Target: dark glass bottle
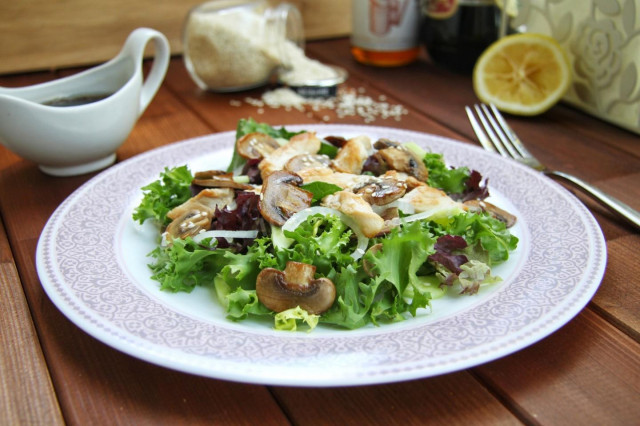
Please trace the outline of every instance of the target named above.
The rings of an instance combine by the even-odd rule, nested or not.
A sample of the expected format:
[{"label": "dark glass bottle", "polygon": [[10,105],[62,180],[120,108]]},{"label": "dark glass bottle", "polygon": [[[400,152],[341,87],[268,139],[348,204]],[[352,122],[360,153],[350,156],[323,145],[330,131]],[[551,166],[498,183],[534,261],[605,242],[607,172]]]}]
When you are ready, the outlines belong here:
[{"label": "dark glass bottle", "polygon": [[424,18],[421,33],[421,38],[433,62],[449,69],[460,72],[471,73],[476,61],[482,52],[493,42],[498,39],[499,29],[500,11],[493,0],[422,0],[422,9]]}]

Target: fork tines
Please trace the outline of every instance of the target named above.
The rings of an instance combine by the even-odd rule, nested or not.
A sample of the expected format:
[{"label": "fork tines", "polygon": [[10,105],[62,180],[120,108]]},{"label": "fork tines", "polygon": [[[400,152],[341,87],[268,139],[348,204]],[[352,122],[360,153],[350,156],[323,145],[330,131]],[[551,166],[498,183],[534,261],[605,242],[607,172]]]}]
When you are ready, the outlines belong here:
[{"label": "fork tines", "polygon": [[475,104],[473,110],[467,106],[465,108],[473,129],[480,142],[486,150],[500,153],[502,156],[516,158],[529,157],[530,155],[524,147],[517,136],[507,123],[502,115],[494,105]]}]

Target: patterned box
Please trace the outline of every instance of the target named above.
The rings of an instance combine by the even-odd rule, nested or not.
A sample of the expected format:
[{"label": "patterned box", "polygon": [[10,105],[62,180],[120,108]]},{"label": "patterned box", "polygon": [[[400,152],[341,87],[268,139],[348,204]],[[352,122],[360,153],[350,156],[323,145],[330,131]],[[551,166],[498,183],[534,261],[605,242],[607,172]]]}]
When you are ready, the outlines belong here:
[{"label": "patterned box", "polygon": [[572,86],[563,100],[589,113],[634,132],[640,133],[640,0],[518,0],[518,15],[510,22],[516,31],[542,33],[554,37],[565,49],[570,58],[574,80]]}]

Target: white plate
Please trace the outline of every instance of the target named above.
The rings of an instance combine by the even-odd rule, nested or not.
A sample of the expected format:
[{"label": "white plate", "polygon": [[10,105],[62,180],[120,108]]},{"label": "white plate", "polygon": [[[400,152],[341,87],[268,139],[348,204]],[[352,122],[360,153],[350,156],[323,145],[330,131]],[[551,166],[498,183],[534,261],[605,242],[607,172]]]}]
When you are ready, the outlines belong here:
[{"label": "white plate", "polygon": [[443,153],[450,166],[466,165],[488,177],[493,201],[519,216],[514,232],[521,240],[510,260],[496,269],[504,281],[473,296],[443,298],[433,302],[433,311],[400,323],[349,331],[320,326],[311,333],[275,332],[267,321],[230,322],[225,317],[212,292],[200,287],[190,294],[170,294],[159,291],[157,283],[151,280],[146,255],[154,246],[158,232],[149,225],[137,226],[130,217],[141,196],[140,188],[157,178],[162,169],[187,163],[193,171],[227,167],[235,132],[226,132],[180,142],[145,153],[114,166],[87,182],[59,206],[44,228],[37,247],[37,268],[43,287],[54,304],[80,328],[106,344],[138,358],[173,369],[214,378],[271,385],[334,386],[381,383],[427,377],[468,368],[505,356],[540,340],[564,325],[588,303],[602,279],[606,262],[605,242],[600,229],[589,211],[565,189],[536,172],[478,148],[434,135],[373,126],[309,125],[287,127],[291,130],[315,129],[320,136],[365,134],[404,142],[413,141],[430,150]]}]

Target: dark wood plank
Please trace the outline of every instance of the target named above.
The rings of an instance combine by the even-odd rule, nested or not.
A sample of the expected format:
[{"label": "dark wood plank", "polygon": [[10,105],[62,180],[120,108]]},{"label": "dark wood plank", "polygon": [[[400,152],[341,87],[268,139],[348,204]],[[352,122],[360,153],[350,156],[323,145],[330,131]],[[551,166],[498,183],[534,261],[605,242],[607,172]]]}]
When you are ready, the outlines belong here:
[{"label": "dark wood plank", "polygon": [[528,422],[539,424],[635,424],[640,416],[640,407],[638,400],[640,393],[640,345],[587,308],[582,313],[554,334],[528,348],[497,361],[475,368],[475,372],[499,395],[519,410]]},{"label": "dark wood plank", "polygon": [[428,379],[381,385],[338,388],[302,389],[291,387],[274,387],[272,391],[294,423],[308,425],[342,424],[347,425],[379,424],[390,425],[394,424],[411,425],[512,425],[521,424],[520,420],[503,405],[468,373],[461,372]]},{"label": "dark wood plank", "polygon": [[609,242],[607,247],[608,257],[608,266],[602,283],[592,302],[592,307],[629,335],[638,342],[640,341],[640,289],[638,285],[640,274],[640,263],[632,260],[635,254],[640,253],[640,235],[636,234],[619,238]]}]

